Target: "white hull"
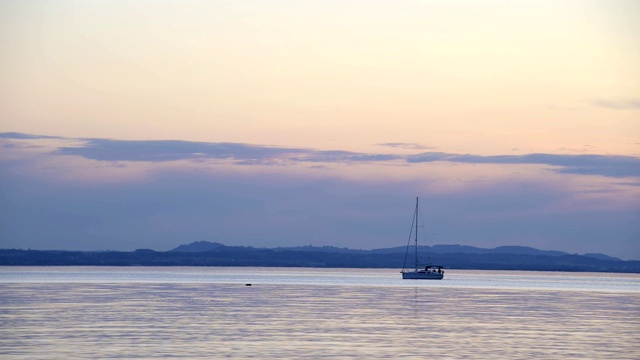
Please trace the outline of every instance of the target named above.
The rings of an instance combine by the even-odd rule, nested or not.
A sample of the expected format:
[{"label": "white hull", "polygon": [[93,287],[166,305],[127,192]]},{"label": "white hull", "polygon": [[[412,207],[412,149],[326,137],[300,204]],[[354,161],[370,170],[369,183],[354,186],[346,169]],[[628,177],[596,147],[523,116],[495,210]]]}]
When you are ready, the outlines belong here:
[{"label": "white hull", "polygon": [[422,270],[418,270],[420,271],[416,271],[402,272],[402,275],[403,279],[423,279],[438,280],[442,279],[444,274],[442,273],[433,272],[429,272]]}]

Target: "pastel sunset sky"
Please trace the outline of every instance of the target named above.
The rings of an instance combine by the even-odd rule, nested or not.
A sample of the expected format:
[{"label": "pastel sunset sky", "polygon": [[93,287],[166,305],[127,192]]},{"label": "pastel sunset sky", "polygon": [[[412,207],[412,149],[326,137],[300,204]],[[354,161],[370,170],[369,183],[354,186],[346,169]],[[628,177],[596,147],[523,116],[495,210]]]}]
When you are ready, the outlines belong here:
[{"label": "pastel sunset sky", "polygon": [[202,240],[257,247],[323,245],[367,249],[405,245],[416,195],[421,198],[427,243],[484,246],[518,245],[577,253],[599,252],[625,259],[640,259],[640,2],[634,0],[464,1],[353,0],[335,1],[147,1],[63,1],[0,0],[0,248],[91,250],[171,249],[181,244]]}]

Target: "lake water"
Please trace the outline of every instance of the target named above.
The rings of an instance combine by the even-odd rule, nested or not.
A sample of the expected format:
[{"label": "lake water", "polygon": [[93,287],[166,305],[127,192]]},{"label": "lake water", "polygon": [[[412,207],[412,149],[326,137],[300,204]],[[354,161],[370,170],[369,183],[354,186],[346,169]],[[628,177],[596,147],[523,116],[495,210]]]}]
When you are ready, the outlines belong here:
[{"label": "lake water", "polygon": [[640,274],[567,273],[447,270],[442,281],[402,280],[398,270],[371,269],[133,267],[0,267],[0,359],[127,359],[150,358],[231,359],[640,359]]}]

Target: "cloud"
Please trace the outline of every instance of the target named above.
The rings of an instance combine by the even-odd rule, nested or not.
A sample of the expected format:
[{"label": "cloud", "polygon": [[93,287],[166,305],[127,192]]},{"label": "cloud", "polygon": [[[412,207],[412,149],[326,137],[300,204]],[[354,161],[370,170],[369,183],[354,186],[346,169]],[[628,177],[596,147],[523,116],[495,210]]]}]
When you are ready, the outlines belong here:
[{"label": "cloud", "polygon": [[432,149],[432,147],[427,147],[419,144],[413,143],[389,142],[391,143],[385,143],[377,144],[380,146],[405,149],[417,150]]},{"label": "cloud", "polygon": [[[51,153],[55,155],[76,155],[87,159],[106,162],[116,162],[123,161],[156,163],[181,160],[200,161],[208,159],[227,160],[237,165],[292,165],[297,163],[332,164],[373,164],[392,163],[413,164],[437,162],[445,162],[467,164],[522,165],[546,165],[554,168],[548,169],[561,174],[596,175],[615,178],[640,177],[640,158],[631,156],[617,155],[581,154],[574,155],[538,153],[518,155],[497,155],[491,156],[437,152],[427,152],[411,155],[398,155],[382,153],[363,153],[339,150],[320,150],[304,148],[294,148],[222,142],[199,142],[172,140],[125,140],[103,139],[67,139],[74,142],[69,146],[61,145]],[[0,138],[23,140],[49,139],[53,137],[13,133],[0,133]],[[407,145],[402,143],[386,143],[392,146]]]},{"label": "cloud", "polygon": [[76,147],[61,147],[57,152],[64,155],[77,155],[89,159],[103,161],[139,161],[158,162],[204,158],[242,160],[258,160],[271,159],[306,152],[302,149],[292,149],[234,143],[214,143],[168,140],[135,141],[125,140],[96,139],[86,139],[86,146]]},{"label": "cloud", "polygon": [[101,139],[86,139],[85,146],[62,147],[57,150],[57,154],[68,155],[75,155],[94,160],[103,161],[135,161],[158,162],[184,160],[221,159],[234,161],[239,165],[266,165],[287,162],[320,162],[329,163],[362,162],[374,162],[395,160],[403,158],[397,155],[381,154],[370,154],[336,150],[325,151],[301,148],[291,148],[223,142],[217,143],[168,140],[148,140],[144,141]]},{"label": "cloud", "polygon": [[356,163],[379,162],[389,161],[403,159],[403,157],[398,155],[382,154],[368,154],[344,151],[309,151],[306,155],[294,158],[292,160],[303,162],[316,162],[339,163]]},{"label": "cloud", "polygon": [[54,136],[50,136],[38,135],[28,134],[13,132],[3,132],[5,133],[0,133],[0,138],[9,139],[27,140],[42,139],[62,139],[64,138]]},{"label": "cloud", "polygon": [[612,109],[623,110],[627,110],[629,109],[634,110],[640,109],[640,99],[615,100],[601,99],[592,100],[587,102],[594,106]]},{"label": "cloud", "polygon": [[520,164],[532,164],[553,166],[560,168],[552,170],[561,173],[587,175],[598,175],[610,177],[636,177],[640,176],[640,158],[630,156],[614,155],[577,155],[547,154],[539,153],[535,154],[515,155],[484,156],[467,154],[457,154],[438,152],[428,152],[407,157],[407,161],[411,163],[417,163],[443,161],[449,162],[473,164],[505,164],[509,165]]}]

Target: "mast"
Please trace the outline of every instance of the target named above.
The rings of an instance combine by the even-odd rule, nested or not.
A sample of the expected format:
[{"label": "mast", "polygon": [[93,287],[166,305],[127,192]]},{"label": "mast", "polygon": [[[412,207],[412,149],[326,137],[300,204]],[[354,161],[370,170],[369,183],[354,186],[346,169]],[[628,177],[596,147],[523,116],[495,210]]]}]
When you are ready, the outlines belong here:
[{"label": "mast", "polygon": [[415,232],[415,269],[417,272],[418,268],[418,207],[419,197],[416,197],[415,221],[415,227],[416,225]]}]

